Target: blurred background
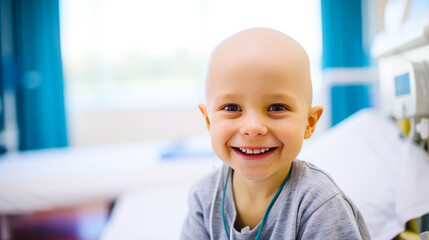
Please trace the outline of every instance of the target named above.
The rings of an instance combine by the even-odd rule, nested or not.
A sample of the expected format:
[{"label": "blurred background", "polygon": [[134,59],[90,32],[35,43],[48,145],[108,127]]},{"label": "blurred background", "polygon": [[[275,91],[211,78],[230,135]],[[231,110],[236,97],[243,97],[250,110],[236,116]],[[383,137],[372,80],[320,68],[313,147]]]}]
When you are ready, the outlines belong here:
[{"label": "blurred background", "polygon": [[[315,135],[316,139],[361,109],[370,108],[386,113],[381,92],[378,60],[390,52],[383,49],[394,37],[376,41],[382,33],[396,32],[407,21],[414,20],[413,26],[426,27],[427,32],[429,6],[428,0],[268,0],[264,1],[248,0],[157,0],[1,0],[0,9],[1,36],[0,93],[0,178],[0,195],[1,239],[174,239],[180,231],[180,224],[186,212],[186,192],[192,182],[216,165],[209,143],[204,122],[197,105],[204,101],[204,74],[210,51],[223,39],[243,29],[254,27],[267,27],[279,30],[291,36],[303,45],[310,57],[314,96],[313,105],[323,105],[325,110]],[[171,235],[151,235],[156,229],[163,230],[157,222],[143,216],[148,210],[137,205],[151,206],[163,212],[148,212],[169,219],[169,212],[159,203],[177,196],[176,206],[184,207],[171,222],[174,226]],[[426,48],[417,52],[418,60],[427,59]],[[163,187],[175,181],[184,183],[179,187],[172,185],[175,190]],[[139,217],[123,222],[134,211],[143,214]],[[423,32],[422,42],[415,46],[426,46],[428,41]],[[141,226],[140,222],[152,224],[150,231]],[[399,234],[394,230],[389,237]]]}]

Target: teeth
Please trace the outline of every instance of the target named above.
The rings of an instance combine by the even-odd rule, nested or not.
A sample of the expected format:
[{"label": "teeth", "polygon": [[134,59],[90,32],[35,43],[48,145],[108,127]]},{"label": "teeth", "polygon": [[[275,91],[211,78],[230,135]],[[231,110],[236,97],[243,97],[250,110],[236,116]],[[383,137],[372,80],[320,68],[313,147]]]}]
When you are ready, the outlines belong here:
[{"label": "teeth", "polygon": [[253,149],[239,148],[240,151],[246,154],[259,154],[264,153],[270,150],[270,148],[260,149]]}]

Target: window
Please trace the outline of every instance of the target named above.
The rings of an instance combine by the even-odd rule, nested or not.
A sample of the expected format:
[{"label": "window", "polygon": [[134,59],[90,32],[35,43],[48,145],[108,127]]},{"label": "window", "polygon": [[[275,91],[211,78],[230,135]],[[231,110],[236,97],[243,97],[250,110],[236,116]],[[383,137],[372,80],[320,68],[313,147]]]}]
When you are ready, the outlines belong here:
[{"label": "window", "polygon": [[[312,61],[313,71],[320,68],[321,43],[319,2],[313,0],[299,1],[275,0],[263,1],[193,0],[180,1],[170,0],[145,1],[141,0],[62,0],[61,9],[63,60],[68,97],[72,108],[88,107],[113,106],[124,104],[141,104],[146,107],[148,99],[154,100],[159,94],[174,97],[178,100],[191,97],[201,98],[200,90],[203,82],[205,62],[210,50],[222,39],[242,29],[257,26],[266,26],[280,30],[297,39],[308,51]],[[318,73],[312,76],[317,83]],[[162,97],[158,102],[164,102]]]},{"label": "window", "polygon": [[61,32],[62,50],[68,112],[78,114],[83,111],[95,111],[108,108],[158,109],[166,106],[170,107],[174,105],[191,106],[203,101],[204,72],[208,55],[215,45],[228,36],[243,29],[253,27],[270,27],[285,32],[300,42],[309,53],[312,64],[314,87],[320,85],[321,34],[320,5],[318,0],[295,1],[291,0],[269,0],[265,1],[251,0],[161,0],[154,1],[142,0],[61,0]]}]

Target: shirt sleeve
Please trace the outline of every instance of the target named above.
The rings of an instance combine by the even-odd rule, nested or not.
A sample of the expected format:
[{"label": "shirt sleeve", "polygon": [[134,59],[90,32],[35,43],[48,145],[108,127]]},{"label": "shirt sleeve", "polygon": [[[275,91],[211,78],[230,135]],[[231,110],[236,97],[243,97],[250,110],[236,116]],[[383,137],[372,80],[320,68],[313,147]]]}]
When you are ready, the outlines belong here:
[{"label": "shirt sleeve", "polygon": [[191,191],[188,197],[188,214],[183,225],[180,240],[206,240],[210,239],[209,233],[206,229],[204,224],[203,209],[201,202],[198,197],[195,191]]},{"label": "shirt sleeve", "polygon": [[298,234],[298,239],[348,239],[352,240],[359,239],[370,239],[370,238],[365,225],[360,225],[364,222],[359,220],[360,216],[356,216],[357,213],[355,212],[349,202],[344,199],[340,193],[339,193],[329,199],[317,208],[304,220],[299,229]]}]

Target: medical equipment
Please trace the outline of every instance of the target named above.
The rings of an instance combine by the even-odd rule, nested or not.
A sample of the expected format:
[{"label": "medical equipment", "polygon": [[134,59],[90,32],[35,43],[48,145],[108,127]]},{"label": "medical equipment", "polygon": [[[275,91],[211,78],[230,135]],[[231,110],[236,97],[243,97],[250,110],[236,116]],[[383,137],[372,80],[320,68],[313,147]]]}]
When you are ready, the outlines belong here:
[{"label": "medical equipment", "polygon": [[387,115],[393,117],[396,121],[402,133],[403,137],[413,142],[428,152],[429,128],[429,60],[427,56],[424,52],[429,50],[429,45],[418,48],[412,51],[408,51],[386,57],[380,58],[379,64],[380,82],[380,87],[382,98],[382,107]]},{"label": "medical equipment", "polygon": [[409,125],[410,129],[402,129],[403,133],[410,139],[422,144],[424,149],[427,151],[427,141],[429,133],[429,65],[427,61],[416,62],[399,60],[394,66],[394,76],[392,80],[394,82],[393,107],[392,115],[397,119],[409,119]]},{"label": "medical equipment", "polygon": [[420,117],[429,116],[429,67],[427,62],[416,62],[402,61],[395,66],[396,73],[393,80],[395,85],[394,102],[393,101],[394,109],[393,114],[396,118],[401,119],[415,117]]}]

